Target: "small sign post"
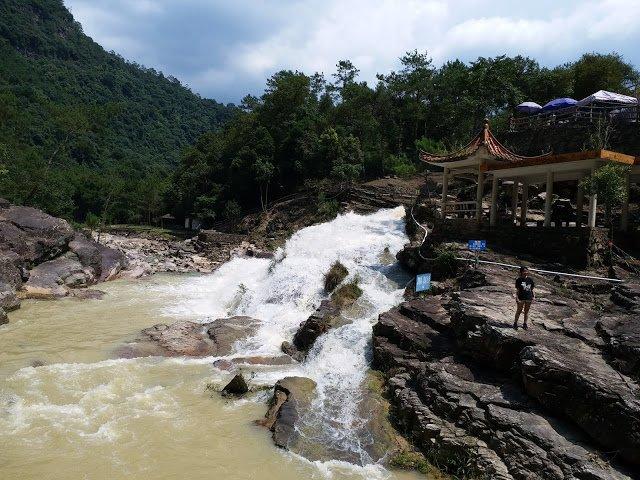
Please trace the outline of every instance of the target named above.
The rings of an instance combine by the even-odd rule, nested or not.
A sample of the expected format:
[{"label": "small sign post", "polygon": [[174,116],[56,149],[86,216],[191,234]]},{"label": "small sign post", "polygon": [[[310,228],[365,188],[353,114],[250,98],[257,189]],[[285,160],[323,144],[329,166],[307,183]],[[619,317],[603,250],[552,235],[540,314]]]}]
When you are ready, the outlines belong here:
[{"label": "small sign post", "polygon": [[475,252],[475,268],[477,269],[478,267],[479,253],[481,251],[485,251],[486,249],[486,240],[469,240],[468,243],[468,249],[471,251]]},{"label": "small sign post", "polygon": [[431,273],[426,273],[424,274],[420,274],[416,276],[416,286],[415,291],[416,293],[424,291],[428,291],[430,289],[431,277]]}]

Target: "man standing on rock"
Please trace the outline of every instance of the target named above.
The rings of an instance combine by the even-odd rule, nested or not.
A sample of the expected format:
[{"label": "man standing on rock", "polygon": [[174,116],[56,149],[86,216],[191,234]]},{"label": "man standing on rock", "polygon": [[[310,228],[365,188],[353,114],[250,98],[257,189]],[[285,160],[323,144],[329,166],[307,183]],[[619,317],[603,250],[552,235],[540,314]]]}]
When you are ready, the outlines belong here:
[{"label": "man standing on rock", "polygon": [[521,313],[524,309],[524,319],[523,328],[527,330],[528,326],[527,322],[529,310],[532,302],[535,297],[533,290],[535,285],[533,280],[528,275],[528,269],[524,266],[520,268],[520,274],[515,283],[516,289],[516,296],[517,308],[513,328],[518,329],[518,320]]}]

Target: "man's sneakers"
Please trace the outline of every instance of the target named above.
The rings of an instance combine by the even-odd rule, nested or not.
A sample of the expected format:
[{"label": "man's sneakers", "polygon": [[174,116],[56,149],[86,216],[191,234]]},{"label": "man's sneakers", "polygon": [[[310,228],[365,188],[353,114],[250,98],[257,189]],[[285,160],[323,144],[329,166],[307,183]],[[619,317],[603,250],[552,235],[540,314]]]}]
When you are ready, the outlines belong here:
[{"label": "man's sneakers", "polygon": [[523,329],[527,330],[528,328],[528,326],[526,322],[523,324]]}]

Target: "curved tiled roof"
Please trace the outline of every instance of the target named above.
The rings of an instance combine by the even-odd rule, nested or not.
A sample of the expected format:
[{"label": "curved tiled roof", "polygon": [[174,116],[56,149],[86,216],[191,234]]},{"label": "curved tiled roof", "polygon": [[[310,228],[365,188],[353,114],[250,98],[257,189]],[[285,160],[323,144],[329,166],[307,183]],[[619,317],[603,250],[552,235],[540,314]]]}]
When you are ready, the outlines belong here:
[{"label": "curved tiled roof", "polygon": [[521,161],[542,158],[549,156],[551,152],[542,155],[534,156],[523,156],[516,154],[500,143],[490,130],[488,120],[485,120],[484,129],[465,146],[459,150],[450,154],[442,155],[431,154],[420,150],[420,158],[423,162],[440,164],[452,162],[468,158],[478,151],[480,147],[485,146],[490,154],[497,159],[504,162],[515,163]]}]

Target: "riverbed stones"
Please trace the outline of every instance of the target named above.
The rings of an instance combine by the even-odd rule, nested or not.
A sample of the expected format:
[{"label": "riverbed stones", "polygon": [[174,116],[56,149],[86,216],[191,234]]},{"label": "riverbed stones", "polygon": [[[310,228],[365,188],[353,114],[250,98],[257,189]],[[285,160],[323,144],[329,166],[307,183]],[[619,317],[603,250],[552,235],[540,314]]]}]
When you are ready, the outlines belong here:
[{"label": "riverbed stones", "polygon": [[[374,366],[387,372],[396,425],[430,457],[445,462],[460,461],[479,474],[495,478],[550,478],[627,479],[640,465],[639,437],[640,390],[632,373],[637,366],[634,362],[639,328],[634,315],[607,302],[610,295],[606,289],[599,293],[563,289],[552,282],[536,276],[537,299],[532,309],[528,330],[513,330],[513,278],[510,272],[494,270],[484,271],[485,277],[467,278],[461,282],[464,290],[411,300],[381,315],[373,330]],[[604,317],[593,307],[604,305],[608,312]]]},{"label": "riverbed stones", "polygon": [[223,388],[222,393],[223,396],[240,396],[248,392],[249,388],[245,379],[242,373],[237,373],[227,385]]},{"label": "riverbed stones", "polygon": [[260,321],[243,315],[234,317],[217,319],[211,322],[202,323],[187,321],[179,321],[170,325],[158,324],[143,330],[139,341],[124,348],[119,352],[121,356],[130,357],[154,355],[171,356],[203,357],[210,356],[224,356],[232,353],[235,343],[255,333]]}]

